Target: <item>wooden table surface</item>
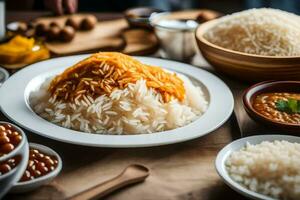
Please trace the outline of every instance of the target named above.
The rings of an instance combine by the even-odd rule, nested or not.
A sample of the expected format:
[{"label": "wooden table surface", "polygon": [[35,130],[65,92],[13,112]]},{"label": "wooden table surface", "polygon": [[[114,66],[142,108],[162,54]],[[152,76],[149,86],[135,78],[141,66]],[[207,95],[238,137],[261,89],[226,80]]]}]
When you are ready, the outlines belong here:
[{"label": "wooden table surface", "polygon": [[[131,200],[134,199],[164,199],[207,200],[230,199],[234,200],[245,199],[224,184],[218,175],[215,170],[214,163],[215,158],[218,152],[222,147],[240,136],[234,114],[224,125],[207,136],[182,143],[158,147],[144,148],[120,149],[96,148],[78,146],[59,142],[38,136],[32,133],[26,132],[30,142],[34,142],[46,145],[56,150],[61,156],[63,160],[63,169],[60,175],[52,182],[33,192],[25,194],[9,194],[4,199],[65,199],[96,184],[115,176],[123,170],[128,165],[134,163],[138,163],[146,165],[151,171],[150,175],[145,182],[122,189],[106,197],[105,199]],[[26,12],[7,12],[7,22],[19,20],[26,21],[46,14],[48,13]],[[99,13],[95,15],[101,19],[108,19],[117,18],[123,15],[116,13],[111,13],[101,14]],[[0,112],[0,120],[7,120]]]}]

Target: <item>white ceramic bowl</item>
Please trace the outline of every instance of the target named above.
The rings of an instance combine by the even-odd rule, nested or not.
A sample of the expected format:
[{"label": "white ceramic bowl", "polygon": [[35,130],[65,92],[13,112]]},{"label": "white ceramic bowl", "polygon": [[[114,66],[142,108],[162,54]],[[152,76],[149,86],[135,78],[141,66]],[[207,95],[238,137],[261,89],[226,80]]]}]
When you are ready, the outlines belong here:
[{"label": "white ceramic bowl", "polygon": [[233,180],[229,175],[227,171],[225,166],[225,162],[229,156],[232,152],[237,151],[244,147],[246,144],[248,142],[252,144],[258,144],[264,141],[268,141],[271,142],[277,140],[283,140],[291,142],[295,142],[300,143],[300,137],[283,135],[257,135],[259,136],[244,137],[246,138],[239,139],[234,141],[223,148],[218,154],[215,163],[216,169],[219,175],[228,186],[229,186],[234,190],[243,195],[251,199],[260,200],[274,200],[276,199],[249,190]]},{"label": "white ceramic bowl", "polygon": [[55,156],[58,160],[58,164],[56,168],[52,171],[49,173],[45,175],[29,181],[22,182],[18,182],[14,184],[10,191],[12,193],[21,193],[31,191],[36,189],[43,185],[47,184],[48,183],[56,177],[60,172],[62,168],[62,161],[60,157],[55,151],[50,148],[43,145],[38,144],[34,143],[29,143],[29,146],[40,151],[40,152],[44,153],[48,155]]},{"label": "white ceramic bowl", "polygon": [[0,125],[5,124],[9,124],[13,127],[22,135],[22,139],[21,141],[15,149],[8,154],[4,155],[5,156],[0,157],[0,162],[4,162],[14,157],[19,156],[21,157],[19,164],[9,172],[2,175],[0,175],[0,199],[4,196],[15,183],[20,179],[23,174],[24,170],[26,169],[29,156],[29,149],[26,135],[25,134],[22,129],[21,129],[15,125],[7,122],[0,122]]}]

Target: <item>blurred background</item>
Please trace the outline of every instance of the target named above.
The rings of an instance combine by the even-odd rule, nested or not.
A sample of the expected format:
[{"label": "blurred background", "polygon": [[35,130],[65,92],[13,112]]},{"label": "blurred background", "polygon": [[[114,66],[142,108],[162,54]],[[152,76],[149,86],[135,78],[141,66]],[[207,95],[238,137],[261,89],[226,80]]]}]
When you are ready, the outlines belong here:
[{"label": "blurred background", "polygon": [[[5,54],[7,50],[7,45],[12,45],[12,55],[16,55],[15,49],[20,50],[19,46],[20,40],[28,50],[33,44],[38,45],[40,49],[44,49],[46,53],[42,53],[42,57],[36,56],[28,56],[24,59],[7,59],[1,64],[7,68],[17,69],[39,60],[51,57],[88,53],[100,51],[117,51],[132,55],[149,55],[187,62],[200,66],[210,66],[202,59],[197,59],[196,41],[194,39],[194,31],[198,25],[226,14],[229,14],[252,8],[275,8],[300,15],[300,0],[121,0],[7,0],[0,0],[0,40],[8,42],[2,48]],[[170,15],[174,22],[164,24],[164,29],[159,28],[163,25],[157,23],[169,20],[168,15]],[[150,20],[152,13],[161,13],[161,15],[156,15],[156,19],[160,18],[160,20]],[[15,38],[17,45],[14,46],[14,40],[9,41],[17,35],[24,36]],[[180,11],[176,12],[162,13],[164,11]],[[173,32],[174,26],[177,31]],[[14,66],[7,66],[9,63]],[[181,31],[181,26],[185,26]],[[6,8],[4,11],[4,3]]]},{"label": "blurred background", "polygon": [[250,8],[266,7],[277,8],[298,14],[299,14],[300,10],[300,0],[121,0],[123,1],[115,0],[43,0],[25,0],[21,1],[17,0],[6,0],[7,10],[50,10],[58,14],[61,14],[61,12],[85,12],[89,11],[98,12],[110,12],[123,11],[128,8],[132,7],[145,6],[149,6],[162,9],[168,11],[180,10],[194,8],[205,8],[209,9],[216,10],[223,13],[230,13]]}]

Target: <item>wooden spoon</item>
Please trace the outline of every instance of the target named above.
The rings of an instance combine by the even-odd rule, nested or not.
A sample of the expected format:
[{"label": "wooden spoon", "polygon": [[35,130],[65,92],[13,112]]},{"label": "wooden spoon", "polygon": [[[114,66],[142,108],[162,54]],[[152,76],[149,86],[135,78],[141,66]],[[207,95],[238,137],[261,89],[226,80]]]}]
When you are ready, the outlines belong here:
[{"label": "wooden spoon", "polygon": [[131,184],[143,181],[144,180],[148,177],[149,173],[149,169],[143,165],[133,164],[125,168],[123,172],[114,178],[111,179],[97,185],[78,194],[77,194],[70,198],[72,200],[80,200],[84,199],[89,200],[98,199],[118,189]]}]

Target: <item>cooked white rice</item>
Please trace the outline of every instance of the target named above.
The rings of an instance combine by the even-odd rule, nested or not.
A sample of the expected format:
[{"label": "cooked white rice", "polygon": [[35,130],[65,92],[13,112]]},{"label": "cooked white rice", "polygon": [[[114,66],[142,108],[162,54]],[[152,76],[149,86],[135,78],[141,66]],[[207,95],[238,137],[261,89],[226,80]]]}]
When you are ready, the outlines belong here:
[{"label": "cooked white rice", "polygon": [[51,80],[50,79],[43,84],[38,91],[35,91],[30,94],[30,102],[31,106],[36,113],[47,120],[58,125],[68,128],[89,133],[110,134],[138,134],[158,132],[173,129],[187,125],[203,114],[207,110],[208,103],[200,87],[195,87],[188,78],[181,75],[180,76],[184,81],[184,85],[186,92],[186,96],[184,101],[173,100],[165,104],[160,94],[151,88],[147,88],[146,84],[144,80],[139,80],[134,84],[130,84],[123,90],[115,89],[109,96],[103,95],[95,99],[87,97],[80,101],[75,99],[75,103],[66,103],[52,99],[47,91]]},{"label": "cooked white rice", "polygon": [[212,43],[225,48],[246,53],[252,54],[274,56],[293,56],[300,55],[300,17],[294,14],[275,9],[263,8],[259,9],[252,9],[225,16],[217,20],[217,24],[208,30],[204,35],[205,38]]},{"label": "cooked white rice", "polygon": [[285,141],[279,141],[269,142],[265,141],[260,144],[254,145],[248,144],[242,149],[232,153],[226,161],[226,168],[231,178],[240,184],[249,189],[256,192],[279,199],[289,200],[287,199],[296,200],[300,199],[300,143],[292,143]]}]

